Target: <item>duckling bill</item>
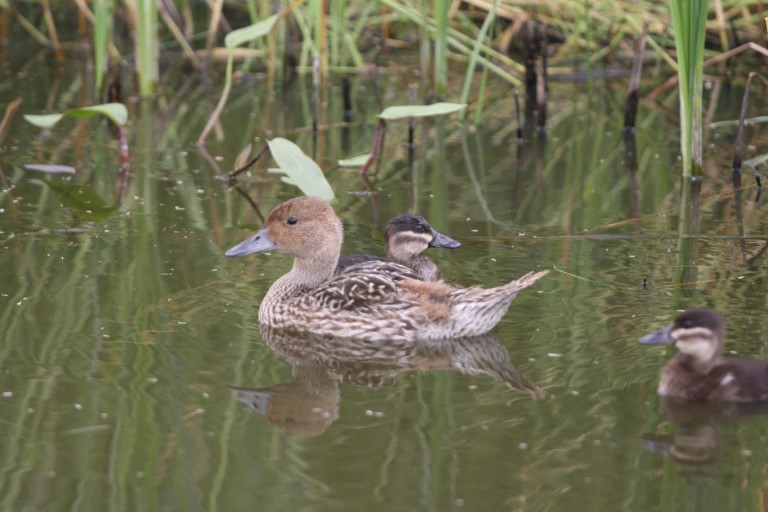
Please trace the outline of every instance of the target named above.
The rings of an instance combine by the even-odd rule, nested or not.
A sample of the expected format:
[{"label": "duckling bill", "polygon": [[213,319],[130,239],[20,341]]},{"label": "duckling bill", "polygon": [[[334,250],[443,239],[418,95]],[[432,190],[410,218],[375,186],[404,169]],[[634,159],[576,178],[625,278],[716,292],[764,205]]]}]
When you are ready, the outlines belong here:
[{"label": "duckling bill", "polygon": [[518,293],[545,275],[548,271],[532,272],[499,287],[486,289],[480,287],[458,288],[442,282],[424,282],[413,269],[391,261],[371,261],[358,264],[335,276],[343,239],[342,226],[332,207],[322,199],[314,197],[299,197],[280,204],[271,212],[263,228],[250,238],[226,251],[226,256],[240,256],[252,253],[275,250],[291,254],[294,258],[293,268],[271,285],[259,308],[259,322],[278,329],[368,340],[401,340],[436,339],[483,335],[491,330],[501,319]]},{"label": "duckling bill", "polygon": [[710,309],[699,308],[685,310],[678,314],[672,323],[641,338],[639,342],[645,345],[674,345],[679,352],[662,369],[658,391],[660,395],[694,401],[753,402],[768,400],[768,361],[745,359],[723,359],[721,354],[725,339],[725,321],[719,313]]}]

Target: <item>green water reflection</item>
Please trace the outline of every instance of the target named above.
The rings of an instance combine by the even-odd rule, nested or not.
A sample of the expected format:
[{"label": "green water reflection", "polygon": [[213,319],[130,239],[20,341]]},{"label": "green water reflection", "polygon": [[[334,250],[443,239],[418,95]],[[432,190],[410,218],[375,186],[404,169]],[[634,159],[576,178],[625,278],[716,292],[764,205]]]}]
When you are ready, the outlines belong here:
[{"label": "green water reflection", "polygon": [[[75,180],[114,205],[117,150],[112,134],[97,122],[72,123],[45,138],[18,122],[0,154],[4,190],[0,196],[0,411],[0,509],[183,510],[751,510],[764,503],[765,419],[697,418],[693,427],[666,412],[655,393],[658,371],[669,353],[636,346],[637,337],[669,320],[676,306],[715,306],[729,319],[730,349],[747,356],[765,356],[766,203],[747,187],[737,218],[724,155],[714,149],[693,222],[681,222],[673,126],[658,108],[641,110],[636,142],[637,171],[628,173],[620,125],[623,88],[608,83],[598,99],[573,84],[553,86],[550,134],[519,147],[515,138],[512,103],[502,98],[491,104],[488,120],[480,129],[462,129],[450,120],[418,124],[416,162],[408,169],[404,124],[389,127],[385,155],[373,180],[375,199],[347,193],[366,189],[356,172],[333,167],[337,160],[369,150],[377,105],[370,99],[373,82],[355,80],[356,119],[350,130],[333,126],[341,119],[340,100],[330,92],[317,139],[311,137],[309,95],[302,81],[274,97],[256,94],[243,83],[222,117],[221,138],[210,141],[209,156],[191,147],[210,111],[201,94],[193,91],[131,106],[131,148],[135,175],[120,214],[94,218],[67,206],[46,182],[64,179],[23,170],[24,163],[64,163],[78,168]],[[459,251],[431,251],[447,279],[462,284],[498,285],[536,268],[555,269],[534,288],[521,294],[486,346],[450,345],[423,358],[383,362],[375,351],[359,362],[295,353],[263,336],[256,321],[257,306],[272,280],[290,267],[289,258],[274,254],[227,261],[222,252],[260,223],[248,204],[218,180],[252,138],[271,135],[290,137],[321,163],[340,198],[337,208],[347,227],[346,252],[382,252],[378,224],[410,208],[425,216],[439,230],[463,242]],[[264,211],[297,192],[260,169],[244,185]],[[717,440],[712,456],[696,466],[669,455],[675,437],[694,439],[700,430],[703,446]],[[383,83],[388,102],[406,101],[405,84],[391,79]],[[475,359],[487,347],[503,370],[490,371]],[[34,70],[13,85],[20,95],[38,76]],[[284,414],[267,402],[276,396],[288,399]],[[533,386],[547,394],[539,400],[516,388]],[[25,113],[38,112],[45,102],[28,101]],[[719,115],[727,119],[734,107],[726,105]]]}]

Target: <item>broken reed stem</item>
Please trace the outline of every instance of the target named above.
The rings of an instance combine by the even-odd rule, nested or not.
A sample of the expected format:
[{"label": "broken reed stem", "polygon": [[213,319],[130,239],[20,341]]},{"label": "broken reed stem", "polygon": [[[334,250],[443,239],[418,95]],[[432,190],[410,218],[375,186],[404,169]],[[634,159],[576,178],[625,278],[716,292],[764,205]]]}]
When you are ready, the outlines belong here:
[{"label": "broken reed stem", "polygon": [[383,134],[386,124],[383,119],[379,119],[378,123],[377,123],[374,135],[374,143],[370,154],[368,159],[364,165],[361,169],[360,174],[364,176],[368,175],[369,169],[380,150],[381,142],[383,138]]},{"label": "broken reed stem", "polygon": [[538,37],[538,42],[537,46],[540,54],[539,64],[536,68],[537,74],[537,92],[538,128],[540,132],[544,132],[546,128],[547,107],[548,79],[547,65],[548,63],[546,49],[548,45],[548,39],[546,29],[543,25],[539,25],[537,33]]},{"label": "broken reed stem", "polygon": [[253,158],[241,167],[233,171],[227,175],[227,181],[230,186],[235,185],[235,178],[240,174],[248,169],[253,166],[268,149],[268,145],[266,143]]},{"label": "broken reed stem", "polygon": [[522,121],[521,121],[519,96],[516,91],[513,95],[514,99],[515,109],[515,114],[517,126],[516,135],[517,133],[517,139],[518,143],[522,143],[524,141]]},{"label": "broken reed stem", "polygon": [[231,88],[233,61],[233,53],[231,49],[228,52],[227,66],[225,76],[225,86],[219,101],[206,124],[203,131],[196,142],[197,146],[203,146],[210,132],[217,122],[227,100]]},{"label": "broken reed stem", "polygon": [[21,97],[17,97],[17,98],[10,102],[7,107],[4,115],[2,121],[0,121],[0,145],[1,145],[7,133],[11,123],[15,115],[23,100]]},{"label": "broken reed stem", "polygon": [[351,98],[351,85],[350,81],[346,76],[342,80],[342,89],[343,111],[343,120],[346,122],[351,122],[353,115],[352,103]]},{"label": "broken reed stem", "polygon": [[260,222],[263,224],[265,220],[264,217],[257,204],[239,185],[240,184],[235,184],[232,188],[244,198],[254,210]]},{"label": "broken reed stem", "polygon": [[[415,123],[415,119],[411,116],[408,120],[408,140],[407,144],[408,154],[408,162],[410,166],[413,162],[414,158],[414,151],[415,145],[414,141]],[[417,95],[417,84],[409,84],[409,105],[416,105]]]},{"label": "broken reed stem", "polygon": [[636,42],[635,55],[632,67],[624,120],[624,131],[634,130],[636,122],[636,117],[639,100],[639,87],[646,44],[646,39],[648,34],[649,26],[647,20],[643,25],[643,32]]},{"label": "broken reed stem", "polygon": [[[756,77],[760,79],[765,85],[768,85],[768,81],[752,70],[748,75],[745,85],[739,116],[732,168],[732,177],[733,185],[737,188],[741,186],[741,174],[743,159],[743,153],[744,135],[746,114],[749,101],[749,91],[752,79]],[[756,183],[760,186],[759,176]]]},{"label": "broken reed stem", "polygon": [[119,137],[120,156],[121,160],[120,173],[120,182],[118,194],[118,205],[122,205],[127,194],[131,173],[131,166],[128,141],[125,127],[121,125],[117,125],[117,129]]}]

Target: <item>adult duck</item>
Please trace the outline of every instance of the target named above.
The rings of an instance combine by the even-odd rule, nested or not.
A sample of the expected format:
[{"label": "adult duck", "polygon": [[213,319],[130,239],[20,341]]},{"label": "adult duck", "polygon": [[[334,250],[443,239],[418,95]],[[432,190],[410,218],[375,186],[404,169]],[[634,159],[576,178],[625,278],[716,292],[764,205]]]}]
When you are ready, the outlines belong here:
[{"label": "adult duck", "polygon": [[386,261],[372,261],[354,265],[341,274],[334,276],[343,240],[342,224],[327,201],[314,197],[299,197],[280,204],[273,209],[262,228],[255,235],[226,251],[226,256],[240,256],[257,252],[278,250],[295,256],[292,269],[271,285],[259,308],[259,322],[272,327],[294,331],[373,340],[401,340],[434,339],[481,335],[491,330],[501,319],[518,292],[530,286],[549,271],[531,272],[516,280],[495,288],[486,289],[479,287],[457,288],[441,282],[422,281],[413,270],[397,263]]}]

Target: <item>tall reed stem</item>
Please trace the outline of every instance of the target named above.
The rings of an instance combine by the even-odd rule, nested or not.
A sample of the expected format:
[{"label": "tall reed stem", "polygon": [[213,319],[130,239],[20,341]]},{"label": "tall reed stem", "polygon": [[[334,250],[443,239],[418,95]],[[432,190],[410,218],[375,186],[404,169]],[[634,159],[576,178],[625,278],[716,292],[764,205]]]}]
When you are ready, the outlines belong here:
[{"label": "tall reed stem", "polygon": [[434,17],[436,25],[435,46],[435,91],[438,97],[444,97],[447,91],[447,47],[449,2],[446,0],[433,0]]},{"label": "tall reed stem", "polygon": [[703,161],[702,113],[703,57],[706,22],[709,0],[670,0],[670,10],[674,32],[677,53],[680,101],[681,143],[681,150],[684,176],[700,175]]},{"label": "tall reed stem", "polygon": [[158,82],[159,72],[158,64],[159,54],[158,31],[158,12],[154,0],[136,0],[136,16],[135,39],[137,49],[136,56],[136,66],[139,78],[139,91],[142,96],[147,96],[154,93]]}]

